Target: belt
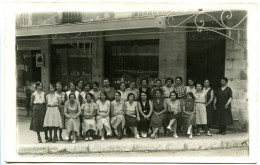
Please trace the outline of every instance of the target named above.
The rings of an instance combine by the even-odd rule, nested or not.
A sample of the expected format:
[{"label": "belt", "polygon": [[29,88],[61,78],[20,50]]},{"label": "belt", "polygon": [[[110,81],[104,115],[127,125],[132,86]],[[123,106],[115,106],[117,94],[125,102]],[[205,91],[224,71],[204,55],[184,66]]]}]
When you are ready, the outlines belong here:
[{"label": "belt", "polygon": [[206,104],[203,102],[195,102],[197,103]]},{"label": "belt", "polygon": [[46,103],[44,103],[35,103],[32,105],[42,105]]},{"label": "belt", "polygon": [[48,107],[58,107],[58,105],[48,105]]}]

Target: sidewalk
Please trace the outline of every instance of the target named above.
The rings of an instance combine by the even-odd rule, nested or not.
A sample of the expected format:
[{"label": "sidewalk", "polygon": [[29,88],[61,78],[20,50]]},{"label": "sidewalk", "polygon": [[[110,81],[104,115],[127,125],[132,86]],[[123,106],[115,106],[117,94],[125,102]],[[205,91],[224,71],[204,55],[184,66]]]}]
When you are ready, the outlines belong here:
[{"label": "sidewalk", "polygon": [[[187,151],[200,150],[221,149],[234,148],[247,147],[248,143],[242,143],[248,141],[248,133],[241,133],[229,132],[225,135],[218,135],[213,133],[217,131],[212,129],[213,136],[209,137],[202,134],[201,136],[194,136],[193,140],[186,137],[180,137],[176,139],[169,137],[160,136],[159,138],[155,139],[148,138],[136,139],[132,137],[130,138],[124,137],[121,141],[115,138],[111,138],[104,141],[97,139],[93,141],[88,142],[81,140],[74,144],[70,142],[66,141],[59,141],[55,143],[44,143],[39,144],[37,140],[37,136],[35,132],[29,130],[29,123],[30,119],[27,117],[18,116],[18,153],[22,155],[34,155],[57,154],[68,154],[91,153],[120,152],[136,152],[159,151]],[[63,137],[65,137],[65,131],[63,131]],[[44,137],[42,132],[42,140]]]}]

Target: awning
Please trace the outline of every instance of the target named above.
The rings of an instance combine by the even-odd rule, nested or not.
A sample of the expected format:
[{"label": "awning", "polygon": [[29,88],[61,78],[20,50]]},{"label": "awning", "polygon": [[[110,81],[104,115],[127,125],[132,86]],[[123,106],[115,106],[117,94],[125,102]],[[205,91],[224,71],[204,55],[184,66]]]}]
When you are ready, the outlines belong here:
[{"label": "awning", "polygon": [[71,33],[84,32],[96,32],[101,31],[122,30],[132,29],[153,28],[164,28],[165,26],[165,22],[164,17],[154,17],[156,18],[136,19],[127,20],[113,21],[104,22],[92,23],[72,24],[55,25],[49,26],[36,27],[32,27],[16,29],[16,37],[25,36],[34,36],[39,35],[58,34]]}]

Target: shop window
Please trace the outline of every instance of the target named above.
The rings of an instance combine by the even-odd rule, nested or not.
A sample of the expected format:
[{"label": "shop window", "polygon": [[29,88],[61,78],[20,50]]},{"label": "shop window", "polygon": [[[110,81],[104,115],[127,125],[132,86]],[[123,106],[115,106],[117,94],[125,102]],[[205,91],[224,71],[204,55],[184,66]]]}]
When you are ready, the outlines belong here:
[{"label": "shop window", "polygon": [[113,83],[117,83],[122,80],[127,82],[132,80],[137,81],[141,79],[139,78],[145,77],[152,78],[157,78],[159,73],[159,44],[158,40],[144,40],[140,41],[136,41],[114,42],[106,42],[105,67],[105,76],[111,79]]},{"label": "shop window", "polygon": [[61,22],[64,23],[74,23],[81,22],[82,20],[82,13],[80,12],[64,12],[63,11],[62,16]]}]

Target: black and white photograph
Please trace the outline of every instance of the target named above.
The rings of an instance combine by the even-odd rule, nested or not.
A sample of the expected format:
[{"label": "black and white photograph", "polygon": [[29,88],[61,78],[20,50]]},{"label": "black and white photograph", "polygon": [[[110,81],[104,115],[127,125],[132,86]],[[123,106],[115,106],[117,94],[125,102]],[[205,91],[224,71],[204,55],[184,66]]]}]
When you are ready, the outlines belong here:
[{"label": "black and white photograph", "polygon": [[256,1],[249,3],[227,3],[165,2],[84,2],[39,1],[25,2],[5,1],[3,35],[2,67],[1,99],[2,143],[5,163],[14,162],[47,162],[51,163],[55,162],[138,163],[256,163],[259,140],[256,135],[259,134],[259,102],[259,96],[257,55],[259,40],[258,32],[259,24],[259,5]]}]

